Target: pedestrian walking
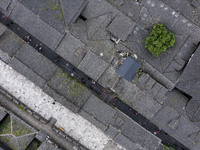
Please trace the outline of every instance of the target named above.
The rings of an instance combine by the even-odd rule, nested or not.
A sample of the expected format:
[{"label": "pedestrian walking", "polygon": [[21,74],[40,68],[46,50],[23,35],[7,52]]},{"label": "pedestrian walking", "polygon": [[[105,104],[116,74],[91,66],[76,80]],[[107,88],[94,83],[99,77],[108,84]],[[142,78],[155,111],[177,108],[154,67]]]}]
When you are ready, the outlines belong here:
[{"label": "pedestrian walking", "polygon": [[136,111],[133,112],[135,113],[133,114],[138,115],[138,112]]},{"label": "pedestrian walking", "polygon": [[93,84],[95,84],[95,81],[93,80],[90,82]]},{"label": "pedestrian walking", "polygon": [[25,36],[25,41],[27,41],[28,42],[30,37],[29,36]]},{"label": "pedestrian walking", "polygon": [[60,56],[57,56],[55,62],[59,61],[60,60]]},{"label": "pedestrian walking", "polygon": [[28,38],[27,43],[29,43],[33,40],[29,37],[29,40]]},{"label": "pedestrian walking", "polygon": [[154,134],[155,135],[159,134],[161,132],[159,131],[155,131]]}]

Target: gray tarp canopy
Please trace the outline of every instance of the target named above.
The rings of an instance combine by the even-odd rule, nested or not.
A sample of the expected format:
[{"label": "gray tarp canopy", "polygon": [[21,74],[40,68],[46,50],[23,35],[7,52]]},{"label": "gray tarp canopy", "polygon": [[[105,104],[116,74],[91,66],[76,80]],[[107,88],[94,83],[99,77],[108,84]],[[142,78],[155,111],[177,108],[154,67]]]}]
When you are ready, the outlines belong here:
[{"label": "gray tarp canopy", "polygon": [[116,71],[119,75],[130,82],[131,82],[136,72],[141,66],[139,63],[130,57],[128,56],[126,59],[119,67]]}]

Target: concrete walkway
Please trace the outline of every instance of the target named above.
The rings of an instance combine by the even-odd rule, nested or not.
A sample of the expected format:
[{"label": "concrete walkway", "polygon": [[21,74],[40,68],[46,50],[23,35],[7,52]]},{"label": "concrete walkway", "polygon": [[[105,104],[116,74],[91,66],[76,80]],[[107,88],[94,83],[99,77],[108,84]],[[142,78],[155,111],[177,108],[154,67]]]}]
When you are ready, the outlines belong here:
[{"label": "concrete walkway", "polygon": [[[73,113],[62,105],[58,103],[54,103],[54,99],[53,99],[46,94],[38,87],[33,83],[28,80],[23,76],[15,71],[7,65],[0,61],[0,85],[11,94],[27,106],[35,111],[48,120],[52,117],[57,118],[56,127],[62,127],[68,135],[72,136],[75,139],[88,148],[94,150],[105,150],[105,146],[112,141],[111,139],[98,129],[92,124],[80,116]],[[51,129],[45,126],[40,123],[39,127],[49,134],[51,137],[55,138],[53,132],[52,134]],[[57,139],[59,143],[65,147],[73,147],[69,143],[64,146],[65,142]],[[21,113],[18,109],[9,103],[11,110]],[[116,150],[122,149],[122,147],[117,144],[112,143],[112,147],[113,145]],[[31,120],[28,116],[26,121],[36,125],[36,120]],[[26,118],[24,114],[19,114],[22,118]],[[8,104],[5,100],[2,103],[6,102]],[[72,148],[67,148],[70,149]]]}]

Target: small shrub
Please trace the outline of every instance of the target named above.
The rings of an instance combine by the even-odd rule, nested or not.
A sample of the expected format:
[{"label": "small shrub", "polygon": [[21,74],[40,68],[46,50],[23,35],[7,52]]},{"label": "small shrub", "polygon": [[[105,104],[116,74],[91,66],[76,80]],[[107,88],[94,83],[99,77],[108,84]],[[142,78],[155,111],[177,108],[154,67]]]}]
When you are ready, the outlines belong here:
[{"label": "small shrub", "polygon": [[160,53],[164,52],[169,48],[173,46],[175,42],[175,38],[174,34],[167,30],[167,28],[162,24],[156,24],[153,28],[153,29],[149,35],[146,39],[145,44],[145,48],[149,48],[148,49],[151,53],[152,55],[158,57]]},{"label": "small shrub", "polygon": [[172,147],[168,147],[170,146],[163,145],[163,150],[176,150]]}]

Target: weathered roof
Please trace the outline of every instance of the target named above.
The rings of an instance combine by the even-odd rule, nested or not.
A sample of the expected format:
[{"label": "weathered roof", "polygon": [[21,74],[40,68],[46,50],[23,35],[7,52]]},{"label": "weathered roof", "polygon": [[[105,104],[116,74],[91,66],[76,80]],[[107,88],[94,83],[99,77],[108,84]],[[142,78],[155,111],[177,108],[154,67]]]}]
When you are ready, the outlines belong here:
[{"label": "weathered roof", "polygon": [[[87,5],[89,1],[87,0],[21,0],[20,3],[24,5],[28,9],[34,13],[41,18],[50,25],[54,27],[59,30],[63,30],[64,27],[62,26],[68,25],[66,26],[71,25],[75,22],[82,12],[83,10]],[[28,22],[31,22],[32,17],[30,16],[31,15],[27,16],[26,12],[23,11],[25,16],[31,20]],[[1,4],[2,4],[6,5],[0,0],[0,9],[2,8]],[[5,9],[8,7],[4,6]],[[7,0],[2,0],[5,1]]]},{"label": "weathered roof", "polygon": [[8,114],[2,109],[0,109],[0,122],[3,118],[4,120],[4,117]]},{"label": "weathered roof", "polygon": [[119,13],[108,27],[107,30],[109,31],[115,36],[123,41],[125,41],[130,33],[131,33],[136,23],[130,19],[130,18],[125,15],[121,13]]},{"label": "weathered roof", "polygon": [[120,65],[120,66],[116,71],[118,74],[127,80],[131,82],[136,72],[141,66],[139,63],[130,57],[127,57],[125,61],[124,61],[122,65]]},{"label": "weathered roof", "polygon": [[68,1],[64,0],[60,0],[61,6],[63,13],[63,14],[65,21],[66,24],[69,25],[73,24],[79,16],[83,10],[87,5],[89,1],[87,0],[66,0]]},{"label": "weathered roof", "polygon": [[179,79],[176,85],[177,88],[187,94],[192,97],[188,104],[186,108],[186,111],[190,120],[196,122],[196,121],[200,121],[200,83],[200,46],[199,46],[191,58],[185,69]]},{"label": "weathered roof", "polygon": [[192,57],[191,57],[189,62],[183,72],[178,81],[176,85],[176,87],[185,93],[196,99],[200,100],[200,91],[199,93],[200,87],[200,54],[200,45],[196,50]]},{"label": "weathered roof", "polygon": [[12,0],[0,0],[0,9],[1,9],[5,11],[9,5],[11,1]]},{"label": "weathered roof", "polygon": [[44,132],[40,130],[36,136],[34,137],[41,142],[44,142],[45,141],[47,136]]},{"label": "weathered roof", "polygon": [[192,0],[192,3],[191,4],[196,7],[200,7],[200,1],[198,0]]}]

